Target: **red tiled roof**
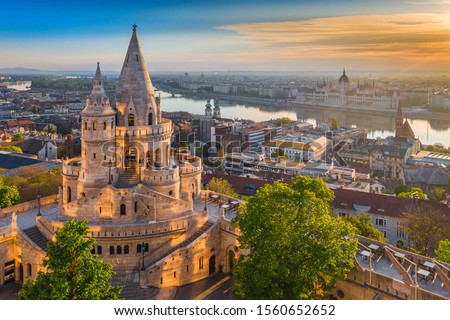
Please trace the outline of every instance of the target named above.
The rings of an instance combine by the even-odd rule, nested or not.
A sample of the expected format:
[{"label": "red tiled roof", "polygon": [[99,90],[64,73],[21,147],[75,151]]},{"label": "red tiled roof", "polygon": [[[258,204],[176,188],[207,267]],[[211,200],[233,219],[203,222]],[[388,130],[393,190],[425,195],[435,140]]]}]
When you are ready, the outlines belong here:
[{"label": "red tiled roof", "polygon": [[355,191],[344,189],[334,189],[335,198],[330,205],[334,208],[349,210],[356,210],[353,205],[369,207],[368,213],[401,218],[404,212],[409,212],[413,204],[413,208],[419,205],[428,205],[434,210],[440,210],[450,216],[450,208],[443,204],[422,200],[415,200],[404,198],[379,194]]},{"label": "red tiled roof", "polygon": [[25,120],[15,120],[7,121],[7,123],[8,127],[12,127],[28,125],[34,125],[34,123],[33,121],[28,119],[23,119]]}]

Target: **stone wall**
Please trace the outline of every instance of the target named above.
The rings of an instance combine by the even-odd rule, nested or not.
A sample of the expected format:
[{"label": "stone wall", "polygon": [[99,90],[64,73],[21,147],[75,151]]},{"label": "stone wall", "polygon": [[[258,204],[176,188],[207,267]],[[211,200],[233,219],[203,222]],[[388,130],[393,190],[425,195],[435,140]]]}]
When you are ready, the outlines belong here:
[{"label": "stone wall", "polygon": [[[38,207],[38,201],[37,199],[25,202],[12,206],[5,208],[0,209],[0,217],[8,215],[14,213],[12,212],[19,213]],[[58,195],[57,194],[44,197],[40,198],[41,206],[59,202],[58,201]]]}]

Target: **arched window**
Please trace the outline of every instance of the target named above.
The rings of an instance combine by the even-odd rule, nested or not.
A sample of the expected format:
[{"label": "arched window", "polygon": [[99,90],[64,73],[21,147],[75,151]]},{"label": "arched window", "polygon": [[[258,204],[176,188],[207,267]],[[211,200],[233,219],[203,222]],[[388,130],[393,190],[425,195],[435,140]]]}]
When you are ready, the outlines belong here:
[{"label": "arched window", "polygon": [[105,121],[103,124],[103,130],[106,130],[107,126],[107,122]]},{"label": "arched window", "polygon": [[199,269],[203,269],[204,265],[203,264],[203,256],[199,258]]},{"label": "arched window", "polygon": [[102,246],[97,246],[97,253],[98,255],[102,255]]},{"label": "arched window", "polygon": [[67,202],[71,202],[71,189],[68,185],[67,190]]},{"label": "arched window", "polygon": [[32,269],[31,264],[27,264],[27,274],[30,278],[32,275]]},{"label": "arched window", "polygon": [[91,250],[91,254],[95,254],[95,248],[94,246]]},{"label": "arched window", "polygon": [[141,253],[142,249],[142,245],[140,244],[138,244],[136,250],[137,253]]},{"label": "arched window", "polygon": [[120,215],[122,216],[126,215],[126,206],[125,204],[121,204],[120,207]]},{"label": "arched window", "polygon": [[111,128],[115,127],[114,126],[114,120],[111,120]]},{"label": "arched window", "polygon": [[152,125],[152,124],[153,120],[152,122],[153,115],[154,114],[150,113],[148,115],[148,125]]},{"label": "arched window", "polygon": [[114,246],[110,246],[110,255],[114,255],[115,254],[115,250]]},{"label": "arched window", "polygon": [[129,254],[129,247],[130,246],[126,245],[124,247],[124,254]]},{"label": "arched window", "polygon": [[95,130],[97,130],[97,123],[95,120],[92,125],[92,129]]},{"label": "arched window", "polygon": [[134,204],[134,212],[137,213],[138,209],[138,204],[137,200]]},{"label": "arched window", "polygon": [[84,130],[87,130],[87,123],[85,120],[84,125]]},{"label": "arched window", "polygon": [[128,126],[134,126],[135,121],[135,117],[134,114],[129,114],[128,117]]},{"label": "arched window", "polygon": [[119,246],[117,246],[117,254],[122,254],[122,248],[119,244]]},{"label": "arched window", "polygon": [[149,244],[147,243],[145,243],[145,250],[143,251],[148,252],[149,250]]}]

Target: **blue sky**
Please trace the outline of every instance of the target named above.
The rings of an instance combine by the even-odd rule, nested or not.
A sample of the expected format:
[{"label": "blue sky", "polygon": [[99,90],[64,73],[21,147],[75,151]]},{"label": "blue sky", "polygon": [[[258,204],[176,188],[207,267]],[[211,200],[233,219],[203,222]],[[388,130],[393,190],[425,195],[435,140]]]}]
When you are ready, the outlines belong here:
[{"label": "blue sky", "polygon": [[[94,68],[96,61],[100,61],[105,70],[119,70],[126,50],[133,23],[137,23],[139,36],[150,70],[163,71],[256,70],[300,71],[305,70],[340,70],[343,64],[355,69],[368,70],[381,68],[388,69],[396,63],[394,54],[375,52],[374,59],[370,59],[371,49],[367,42],[354,45],[355,39],[349,40],[350,30],[341,31],[353,23],[360,30],[379,24],[380,15],[391,17],[381,27],[390,29],[384,34],[392,34],[391,27],[409,25],[425,25],[426,19],[438,17],[432,27],[439,26],[439,37],[433,34],[435,44],[434,49],[447,40],[441,38],[445,34],[447,17],[440,15],[450,13],[450,1],[433,0],[427,1],[366,0],[264,1],[238,0],[220,1],[114,1],[61,1],[42,0],[38,1],[5,1],[1,4],[0,35],[0,67],[30,67],[53,70],[88,70]],[[417,34],[417,30],[397,28],[394,33],[412,48],[411,39],[404,33]],[[404,67],[418,66],[423,69],[425,53],[431,47],[423,45],[419,63],[413,59]],[[389,45],[390,40],[373,39],[380,45]],[[415,53],[404,47],[397,55]],[[327,34],[327,45],[322,45],[324,34]],[[429,13],[433,16],[413,15],[418,13]],[[359,36],[374,36],[373,31]],[[435,56],[432,60],[435,65],[440,58]],[[367,21],[367,25],[361,24],[361,19]],[[420,43],[429,43],[428,37]],[[337,53],[337,47],[345,48]],[[334,34],[339,29],[339,35]]]}]

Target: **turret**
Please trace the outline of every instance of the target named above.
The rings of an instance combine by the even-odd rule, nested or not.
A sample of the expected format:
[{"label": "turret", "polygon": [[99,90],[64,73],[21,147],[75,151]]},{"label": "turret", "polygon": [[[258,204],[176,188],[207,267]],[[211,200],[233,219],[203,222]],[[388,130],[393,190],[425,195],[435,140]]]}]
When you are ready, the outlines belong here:
[{"label": "turret", "polygon": [[115,133],[115,112],[110,105],[109,99],[106,95],[103,85],[103,81],[99,63],[97,63],[97,68],[95,76],[93,80],[93,88],[91,94],[86,100],[86,105],[81,113],[82,131],[82,158],[81,169],[78,184],[78,191],[80,195],[87,188],[106,186],[109,180],[109,169],[107,163],[114,158],[104,155],[104,145],[114,141]]},{"label": "turret", "polygon": [[212,110],[211,106],[210,99],[208,99],[206,104],[205,107],[205,115],[207,118],[211,118],[212,116]]},{"label": "turret", "polygon": [[219,104],[219,100],[217,99],[215,99],[214,102],[214,107],[213,114],[214,118],[221,118],[221,112]]}]

